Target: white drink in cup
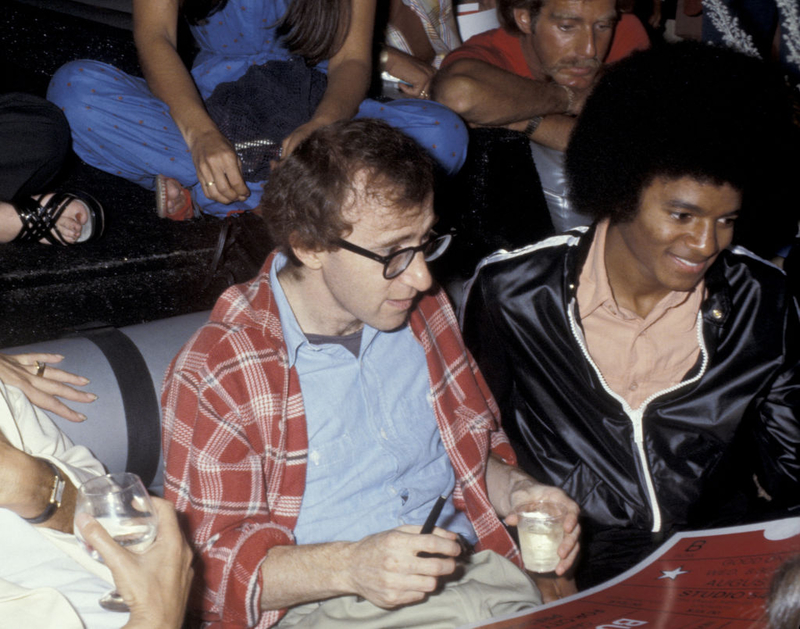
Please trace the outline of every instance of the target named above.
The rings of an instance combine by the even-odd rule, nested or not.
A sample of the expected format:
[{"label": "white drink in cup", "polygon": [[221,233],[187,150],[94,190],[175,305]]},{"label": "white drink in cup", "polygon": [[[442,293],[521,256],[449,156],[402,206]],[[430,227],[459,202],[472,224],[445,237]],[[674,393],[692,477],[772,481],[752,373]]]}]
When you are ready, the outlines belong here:
[{"label": "white drink in cup", "polygon": [[[146,519],[140,521],[134,518],[124,519],[97,517],[97,521],[117,543],[133,552],[142,553],[146,551],[155,540],[157,531],[157,523]],[[75,529],[77,539],[94,560],[104,563],[102,558],[95,549],[86,544],[81,535],[79,529]]]},{"label": "white drink in cup", "polygon": [[564,530],[563,526],[567,511],[558,503],[544,501],[539,501],[524,505],[517,510],[519,521],[517,527],[523,562],[527,570],[538,573],[554,572],[560,560],[557,550],[564,536]]}]

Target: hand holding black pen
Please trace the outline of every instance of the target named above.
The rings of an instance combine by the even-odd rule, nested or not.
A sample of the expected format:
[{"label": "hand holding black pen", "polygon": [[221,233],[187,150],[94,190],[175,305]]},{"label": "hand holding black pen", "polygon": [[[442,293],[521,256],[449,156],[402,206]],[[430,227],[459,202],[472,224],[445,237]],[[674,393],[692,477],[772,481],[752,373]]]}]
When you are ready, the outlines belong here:
[{"label": "hand holding black pen", "polygon": [[[444,495],[440,495],[433,507],[421,529],[419,534],[428,534],[432,533],[443,507],[448,497]],[[418,553],[418,557],[428,558],[438,556],[433,554],[425,552]]]},{"label": "hand holding black pen", "polygon": [[347,563],[354,583],[354,590],[358,595],[358,600],[367,600],[380,607],[391,608],[420,601],[439,586],[438,578],[454,573],[459,552],[459,544],[456,534],[442,529],[436,529],[436,524],[448,496],[439,496],[421,529],[413,525],[403,525],[394,529],[371,535],[351,544],[350,559]]}]

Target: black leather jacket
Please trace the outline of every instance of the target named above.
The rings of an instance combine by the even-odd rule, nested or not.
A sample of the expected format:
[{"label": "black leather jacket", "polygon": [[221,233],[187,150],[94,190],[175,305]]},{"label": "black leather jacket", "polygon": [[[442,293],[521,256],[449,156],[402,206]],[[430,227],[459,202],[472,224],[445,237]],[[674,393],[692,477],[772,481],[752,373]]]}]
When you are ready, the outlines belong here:
[{"label": "black leather jacket", "polygon": [[[797,303],[788,294],[782,272],[743,249],[722,252],[706,275],[707,295],[697,321],[702,356],[679,385],[652,396],[636,412],[609,389],[588,355],[577,316],[576,287],[595,230],[576,230],[509,253],[501,251],[485,260],[468,287],[462,317],[465,337],[501,407],[504,425],[526,470],[541,481],[560,486],[581,505],[585,528],[635,529],[654,532],[755,520],[754,505],[765,504],[770,517],[800,506],[800,326]],[[772,500],[756,499],[754,476]]]}]

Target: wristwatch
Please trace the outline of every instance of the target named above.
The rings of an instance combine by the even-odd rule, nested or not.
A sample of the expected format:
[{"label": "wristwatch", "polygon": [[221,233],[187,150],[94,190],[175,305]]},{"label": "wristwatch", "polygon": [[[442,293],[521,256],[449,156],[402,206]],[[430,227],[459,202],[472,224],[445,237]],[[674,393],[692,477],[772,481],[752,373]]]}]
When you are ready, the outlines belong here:
[{"label": "wristwatch", "polygon": [[538,127],[543,120],[543,116],[533,116],[528,122],[524,130],[524,134],[529,138],[531,137]]},{"label": "wristwatch", "polygon": [[39,524],[44,522],[51,518],[56,511],[61,505],[62,496],[66,483],[61,471],[52,463],[48,460],[44,459],[38,459],[43,461],[49,466],[53,473],[53,484],[47,506],[40,515],[32,518],[22,518],[32,524]]}]

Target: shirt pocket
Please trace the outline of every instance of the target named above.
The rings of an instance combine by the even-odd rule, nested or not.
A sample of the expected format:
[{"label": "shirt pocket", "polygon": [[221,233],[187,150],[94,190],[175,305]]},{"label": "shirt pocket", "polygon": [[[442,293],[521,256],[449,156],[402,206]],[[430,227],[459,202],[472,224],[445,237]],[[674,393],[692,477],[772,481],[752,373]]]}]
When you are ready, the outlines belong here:
[{"label": "shirt pocket", "polygon": [[308,467],[315,474],[328,473],[340,468],[347,468],[355,462],[355,445],[350,433],[346,432],[329,441],[321,443],[315,441],[309,445],[308,460]]}]

